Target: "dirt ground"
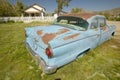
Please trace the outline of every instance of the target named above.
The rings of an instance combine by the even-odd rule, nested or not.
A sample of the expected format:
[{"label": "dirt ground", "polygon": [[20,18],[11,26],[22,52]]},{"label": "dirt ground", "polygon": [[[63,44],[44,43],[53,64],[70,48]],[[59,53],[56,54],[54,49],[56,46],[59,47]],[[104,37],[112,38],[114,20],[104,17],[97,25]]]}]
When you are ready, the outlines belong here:
[{"label": "dirt ground", "polygon": [[115,25],[116,27],[116,31],[115,35],[120,35],[120,21],[107,21],[107,24],[110,25]]}]

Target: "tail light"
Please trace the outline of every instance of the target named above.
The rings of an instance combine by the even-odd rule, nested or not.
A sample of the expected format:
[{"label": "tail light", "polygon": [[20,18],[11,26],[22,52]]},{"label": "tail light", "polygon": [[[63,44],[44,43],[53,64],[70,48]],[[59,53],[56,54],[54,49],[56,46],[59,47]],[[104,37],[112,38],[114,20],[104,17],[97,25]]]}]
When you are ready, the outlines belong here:
[{"label": "tail light", "polygon": [[46,48],[46,54],[50,59],[53,55],[52,52],[50,48]]}]

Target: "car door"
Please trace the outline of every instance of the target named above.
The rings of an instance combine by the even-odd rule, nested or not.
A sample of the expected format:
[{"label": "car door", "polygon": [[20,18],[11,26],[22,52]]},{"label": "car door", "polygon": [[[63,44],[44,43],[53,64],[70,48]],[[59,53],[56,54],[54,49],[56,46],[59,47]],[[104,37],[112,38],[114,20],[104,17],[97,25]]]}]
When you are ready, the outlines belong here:
[{"label": "car door", "polygon": [[91,48],[95,48],[99,43],[100,39],[100,29],[98,25],[98,19],[96,18],[94,18],[91,23],[89,31],[89,34],[87,35],[90,35],[90,41],[89,39],[90,43],[89,41]]},{"label": "car door", "polygon": [[98,44],[100,44],[109,39],[109,35],[108,26],[107,27],[105,18],[99,18],[98,20],[98,24],[100,27],[100,43]]}]

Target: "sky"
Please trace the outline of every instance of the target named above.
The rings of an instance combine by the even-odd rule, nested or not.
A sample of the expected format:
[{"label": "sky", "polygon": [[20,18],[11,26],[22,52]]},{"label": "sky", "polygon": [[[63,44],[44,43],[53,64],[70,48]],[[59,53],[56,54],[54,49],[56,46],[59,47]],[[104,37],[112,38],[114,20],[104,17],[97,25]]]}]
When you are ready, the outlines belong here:
[{"label": "sky", "polygon": [[[100,11],[107,10],[115,8],[120,7],[120,0],[72,0],[69,4],[69,6],[68,7],[64,7],[63,10],[63,11],[68,12],[70,12],[72,8],[78,7],[76,8],[82,8],[86,10],[93,11]],[[22,2],[27,6],[29,6],[36,3],[37,4],[45,8],[46,10],[46,12],[51,13],[49,12],[54,12],[54,9],[58,8],[57,7],[57,5],[56,0],[18,0]],[[9,0],[10,2],[14,4],[15,2],[16,4],[16,0]]]}]

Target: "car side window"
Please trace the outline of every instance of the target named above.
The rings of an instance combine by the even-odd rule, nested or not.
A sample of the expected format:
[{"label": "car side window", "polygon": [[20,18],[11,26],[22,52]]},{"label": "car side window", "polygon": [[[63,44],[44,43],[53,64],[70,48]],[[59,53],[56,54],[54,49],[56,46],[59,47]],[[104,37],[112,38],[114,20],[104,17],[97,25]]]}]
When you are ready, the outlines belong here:
[{"label": "car side window", "polygon": [[93,23],[92,21],[90,29],[95,29],[95,31],[98,27],[98,22],[96,18],[94,21],[93,19]]},{"label": "car side window", "polygon": [[91,29],[95,29],[98,28],[96,23],[92,23],[91,25]]},{"label": "car side window", "polygon": [[100,27],[104,27],[106,25],[105,20],[106,19],[102,18],[100,20],[99,18]]},{"label": "car side window", "polygon": [[105,18],[101,18],[100,20],[99,18],[100,29],[104,31],[107,29],[107,24],[106,26]]}]

